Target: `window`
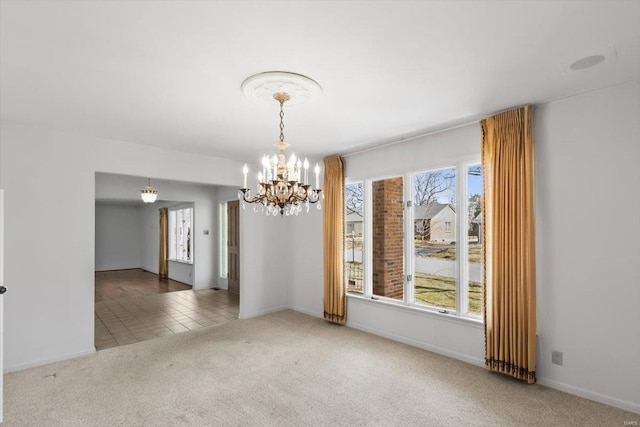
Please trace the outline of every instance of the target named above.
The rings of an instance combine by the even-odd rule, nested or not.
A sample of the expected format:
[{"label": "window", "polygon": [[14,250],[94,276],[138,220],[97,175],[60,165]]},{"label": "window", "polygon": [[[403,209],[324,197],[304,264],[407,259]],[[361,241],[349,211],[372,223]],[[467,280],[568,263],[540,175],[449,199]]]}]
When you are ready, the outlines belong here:
[{"label": "window", "polygon": [[228,242],[227,231],[227,203],[220,203],[219,210],[219,255],[220,253],[219,263],[220,277],[226,278],[228,273],[228,265],[227,248]]},{"label": "window", "polygon": [[193,263],[193,244],[192,240],[193,218],[193,207],[169,210],[169,260],[189,263]]},{"label": "window", "polygon": [[345,276],[347,290],[350,292],[363,293],[363,260],[364,212],[363,199],[364,201],[363,182],[349,184],[345,186],[345,238],[344,242]]},{"label": "window", "polygon": [[481,263],[482,257],[482,207],[481,200],[483,192],[483,183],[482,170],[480,164],[467,166],[467,204],[468,214],[467,218],[468,242],[468,261],[467,266],[468,288],[468,312],[478,315],[481,315],[482,295],[482,267]]},{"label": "window", "polygon": [[457,286],[456,263],[457,255],[456,236],[455,229],[452,225],[456,219],[456,168],[451,168],[437,170],[432,170],[413,174],[413,218],[416,228],[420,231],[413,236],[414,271],[413,278],[415,303],[448,310],[456,310]]},{"label": "window", "polygon": [[361,182],[347,183],[345,198],[345,279],[347,292],[361,294],[366,297],[449,314],[477,318],[481,315],[481,212],[482,180],[480,164],[461,162],[447,167],[420,171],[383,179],[368,179]]}]

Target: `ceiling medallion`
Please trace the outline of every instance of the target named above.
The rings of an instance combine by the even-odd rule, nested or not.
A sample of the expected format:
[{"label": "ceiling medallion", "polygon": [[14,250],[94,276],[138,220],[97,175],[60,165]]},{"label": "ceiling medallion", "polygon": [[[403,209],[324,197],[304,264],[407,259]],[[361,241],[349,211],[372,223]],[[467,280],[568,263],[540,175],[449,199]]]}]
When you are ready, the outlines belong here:
[{"label": "ceiling medallion", "polygon": [[322,88],[317,82],[310,78],[300,74],[280,71],[272,71],[255,74],[249,77],[242,83],[241,88],[246,97],[255,102],[264,105],[273,106],[274,100],[273,96],[277,93],[286,93],[290,97],[287,101],[287,105],[296,105],[308,103],[316,99],[322,95]]}]

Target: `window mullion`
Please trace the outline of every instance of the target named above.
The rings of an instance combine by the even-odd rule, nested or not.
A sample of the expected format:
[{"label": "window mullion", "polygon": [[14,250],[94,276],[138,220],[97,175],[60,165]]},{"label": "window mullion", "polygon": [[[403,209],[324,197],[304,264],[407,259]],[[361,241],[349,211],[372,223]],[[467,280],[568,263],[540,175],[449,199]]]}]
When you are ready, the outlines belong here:
[{"label": "window mullion", "polygon": [[373,246],[372,225],[372,180],[368,179],[363,181],[364,201],[364,233],[362,253],[363,253],[363,295],[366,297],[372,297],[373,291],[372,279],[373,277],[373,259],[372,250]]},{"label": "window mullion", "polygon": [[[415,276],[414,259],[415,255],[414,240],[414,212],[412,200],[413,200],[413,174],[409,173],[405,175],[404,196],[404,232],[405,236],[404,240],[405,244],[405,277],[404,302],[408,304],[415,302],[414,290]],[[411,281],[407,280],[407,275],[411,276]]]}]

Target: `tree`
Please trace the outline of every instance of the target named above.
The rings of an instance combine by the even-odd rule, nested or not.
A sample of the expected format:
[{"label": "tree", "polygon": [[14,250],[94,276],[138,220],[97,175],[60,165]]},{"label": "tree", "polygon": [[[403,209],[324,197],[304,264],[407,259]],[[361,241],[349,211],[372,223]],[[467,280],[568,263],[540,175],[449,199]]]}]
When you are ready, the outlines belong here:
[{"label": "tree", "polygon": [[481,194],[474,194],[468,198],[468,234],[478,236],[478,225],[472,222],[481,212]]},{"label": "tree", "polygon": [[[415,175],[414,182],[414,198],[416,206],[430,206],[438,202],[439,198],[451,192],[450,190],[454,189],[455,185],[455,172],[452,170],[443,170],[441,171],[429,172]],[[453,202],[456,199],[451,198]]]},{"label": "tree", "polygon": [[364,203],[363,184],[361,183],[355,183],[346,185],[345,204],[347,215],[352,214],[356,214],[361,217],[363,217],[363,201]]},{"label": "tree", "polygon": [[[482,195],[477,193],[469,196],[468,201],[468,232],[469,236],[479,236],[479,224],[474,224],[472,221],[481,213],[481,205]],[[475,165],[468,168],[469,183],[473,182],[471,176],[476,184],[474,190],[477,190],[477,184],[482,182],[482,170],[481,165]],[[473,191],[470,184],[469,191]]]},{"label": "tree", "polygon": [[414,201],[416,206],[426,206],[425,213],[425,217],[421,219],[421,228],[419,233],[422,240],[429,239],[431,223],[430,218],[426,218],[428,212],[433,205],[437,203],[440,198],[445,196],[449,196],[449,203],[455,204],[455,194],[451,191],[455,189],[455,170],[451,169],[418,174],[414,176]]}]

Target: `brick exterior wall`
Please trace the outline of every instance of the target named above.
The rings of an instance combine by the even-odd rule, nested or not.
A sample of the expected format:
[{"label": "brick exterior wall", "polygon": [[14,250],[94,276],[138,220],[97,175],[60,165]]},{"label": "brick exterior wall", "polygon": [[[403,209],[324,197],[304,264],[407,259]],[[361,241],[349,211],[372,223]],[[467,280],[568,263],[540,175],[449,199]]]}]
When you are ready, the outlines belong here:
[{"label": "brick exterior wall", "polygon": [[403,300],[404,268],[403,191],[403,177],[383,180],[372,182],[373,228],[373,294]]}]

